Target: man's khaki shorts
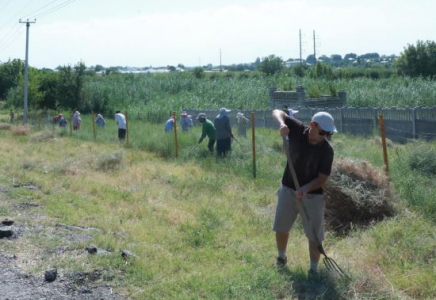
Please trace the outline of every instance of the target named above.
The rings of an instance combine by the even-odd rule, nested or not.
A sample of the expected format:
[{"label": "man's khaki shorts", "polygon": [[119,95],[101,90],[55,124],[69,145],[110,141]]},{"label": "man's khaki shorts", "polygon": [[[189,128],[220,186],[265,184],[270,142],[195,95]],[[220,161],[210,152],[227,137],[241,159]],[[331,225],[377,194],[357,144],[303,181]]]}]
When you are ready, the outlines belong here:
[{"label": "man's khaki shorts", "polygon": [[[291,229],[300,211],[303,225],[306,237],[311,241],[316,242],[316,240],[321,243],[324,239],[324,233],[323,229],[325,204],[324,195],[320,194],[308,194],[307,197],[303,200],[307,212],[309,216],[310,222],[307,219],[301,207],[302,203],[296,199],[294,190],[283,185],[282,185],[277,192],[278,200],[275,217],[273,229],[276,232],[289,232]],[[314,236],[314,230],[317,235],[318,240]]]}]

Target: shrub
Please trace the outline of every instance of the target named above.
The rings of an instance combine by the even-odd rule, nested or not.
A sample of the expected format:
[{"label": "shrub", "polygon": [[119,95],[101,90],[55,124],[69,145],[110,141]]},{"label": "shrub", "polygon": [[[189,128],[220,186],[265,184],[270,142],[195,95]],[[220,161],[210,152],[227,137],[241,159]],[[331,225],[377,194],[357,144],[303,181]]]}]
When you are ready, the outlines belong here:
[{"label": "shrub", "polygon": [[11,131],[14,136],[25,136],[29,134],[30,130],[30,128],[26,126],[18,126],[16,127],[12,127]]},{"label": "shrub", "polygon": [[11,127],[11,125],[7,123],[0,123],[0,130],[9,130]]},{"label": "shrub", "polygon": [[99,171],[109,171],[119,169],[122,163],[124,156],[124,152],[122,151],[119,151],[111,153],[102,155],[98,158],[97,163],[96,169]]},{"label": "shrub", "polygon": [[425,175],[436,175],[436,149],[427,146],[419,146],[413,149],[410,153],[409,160],[409,164],[412,170],[415,170]]}]

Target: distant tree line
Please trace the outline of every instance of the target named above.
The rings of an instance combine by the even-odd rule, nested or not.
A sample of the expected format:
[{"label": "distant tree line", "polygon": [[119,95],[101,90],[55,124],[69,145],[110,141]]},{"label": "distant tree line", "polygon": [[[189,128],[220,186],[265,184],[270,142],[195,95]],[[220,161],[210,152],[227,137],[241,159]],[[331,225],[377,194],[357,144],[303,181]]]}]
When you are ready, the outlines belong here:
[{"label": "distant tree line", "polygon": [[[432,80],[436,79],[436,43],[432,41],[418,41],[416,45],[408,45],[398,58],[390,60],[376,53],[368,53],[361,56],[351,52],[343,56],[334,54],[329,57],[322,56],[317,59],[309,55],[305,61],[293,60],[284,61],[281,57],[273,55],[256,59],[253,63],[224,66],[217,70],[211,65],[189,69],[180,64],[176,67],[172,66],[167,66],[168,72],[174,72],[178,69],[189,70],[194,78],[201,79],[205,77],[207,71],[215,71],[207,74],[208,78],[213,79],[219,76],[230,78],[244,78],[258,76],[269,76],[277,74],[285,74],[291,76],[306,77],[332,80],[336,79],[366,77],[375,79],[398,76],[422,77]],[[104,92],[88,94],[84,84],[95,84],[106,76],[116,75],[121,67],[104,68],[101,64],[88,69],[82,61],[73,66],[58,66],[56,70],[29,68],[29,87],[28,92],[31,107],[38,109],[61,109],[103,112],[110,110],[108,97]],[[6,101],[6,107],[22,107],[24,82],[24,62],[18,59],[14,59],[0,64],[0,101]],[[128,80],[134,80],[133,74],[123,74]],[[381,64],[380,61],[389,61],[389,64]],[[332,95],[336,91],[332,89]],[[98,71],[102,75],[97,75]]]}]

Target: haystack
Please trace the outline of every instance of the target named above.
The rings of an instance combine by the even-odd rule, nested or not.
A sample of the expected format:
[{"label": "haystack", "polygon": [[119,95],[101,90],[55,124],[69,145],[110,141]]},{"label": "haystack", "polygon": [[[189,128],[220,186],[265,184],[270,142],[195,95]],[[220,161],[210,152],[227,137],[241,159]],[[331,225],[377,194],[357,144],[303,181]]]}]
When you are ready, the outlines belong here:
[{"label": "haystack", "polygon": [[325,187],[326,205],[326,222],[328,227],[341,234],[346,234],[349,230],[355,226],[361,227],[394,215],[395,211],[395,197],[390,187],[388,178],[381,170],[375,168],[367,162],[361,161],[354,161],[350,159],[339,159],[334,161],[332,173]]}]

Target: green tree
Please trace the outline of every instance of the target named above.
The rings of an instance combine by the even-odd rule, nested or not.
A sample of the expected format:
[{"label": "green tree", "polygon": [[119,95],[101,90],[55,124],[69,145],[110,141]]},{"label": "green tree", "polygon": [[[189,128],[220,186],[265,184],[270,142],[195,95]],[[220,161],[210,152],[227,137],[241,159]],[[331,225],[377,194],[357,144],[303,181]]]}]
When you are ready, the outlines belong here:
[{"label": "green tree", "polygon": [[195,67],[197,68],[194,68],[193,73],[196,78],[200,79],[204,77],[204,72],[203,68],[199,67]]},{"label": "green tree", "polygon": [[61,107],[70,109],[81,108],[83,107],[82,99],[81,95],[83,86],[86,67],[84,63],[80,62],[72,68],[71,66],[65,66],[60,68],[59,73],[58,95],[59,97],[58,106]]},{"label": "green tree", "polygon": [[308,63],[314,65],[317,63],[317,59],[316,59],[315,55],[311,54],[307,56],[306,61]]},{"label": "green tree", "polygon": [[398,59],[395,63],[395,66],[399,72],[405,75],[414,77],[419,76],[432,78],[436,78],[436,45],[435,41],[418,41],[416,45],[408,45],[400,55]]},{"label": "green tree", "polygon": [[49,72],[43,72],[39,83],[38,90],[41,94],[41,98],[38,102],[38,107],[42,108],[55,109],[57,104],[58,94],[58,85],[59,81],[58,74],[53,72],[47,73]]},{"label": "green tree", "polygon": [[20,79],[23,75],[24,71],[24,62],[19,59],[13,59],[15,60],[10,60],[4,64],[0,65],[0,99],[5,99],[9,89],[17,87],[19,85]]},{"label": "green tree", "polygon": [[278,73],[279,73],[283,70],[284,66],[284,62],[283,62],[282,58],[278,57],[274,55],[270,55],[267,57],[263,58],[259,66],[259,70],[264,73],[268,75],[272,75]]}]

